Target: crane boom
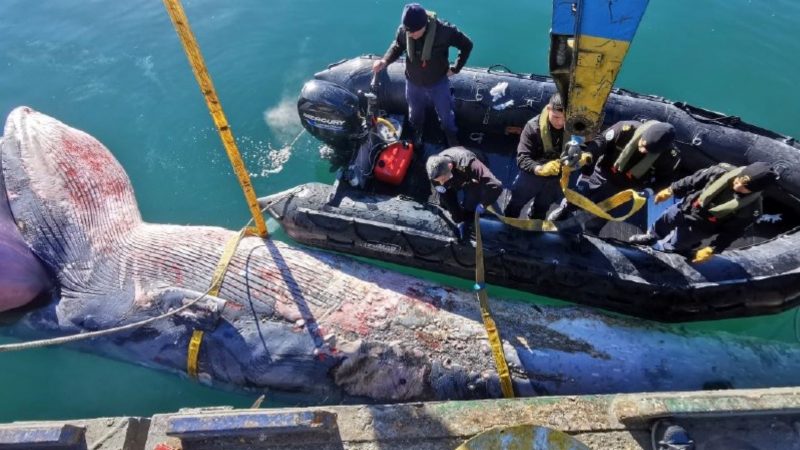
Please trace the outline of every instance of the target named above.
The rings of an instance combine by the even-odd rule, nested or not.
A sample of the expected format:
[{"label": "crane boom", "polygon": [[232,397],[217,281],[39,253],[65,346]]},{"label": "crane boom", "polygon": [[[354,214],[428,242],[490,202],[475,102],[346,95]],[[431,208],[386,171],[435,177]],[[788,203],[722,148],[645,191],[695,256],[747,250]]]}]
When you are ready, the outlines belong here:
[{"label": "crane boom", "polygon": [[553,8],[549,62],[550,71],[565,104],[566,112],[566,130],[572,137],[571,141],[581,143],[586,136],[591,137],[602,126],[604,106],[641,19],[648,4],[648,0],[553,0]]}]

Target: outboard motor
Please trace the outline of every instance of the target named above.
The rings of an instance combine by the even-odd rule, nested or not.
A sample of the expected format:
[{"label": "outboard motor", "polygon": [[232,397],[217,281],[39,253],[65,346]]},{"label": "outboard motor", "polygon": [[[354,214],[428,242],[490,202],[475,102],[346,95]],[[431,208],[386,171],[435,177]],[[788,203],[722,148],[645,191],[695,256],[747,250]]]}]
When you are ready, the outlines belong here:
[{"label": "outboard motor", "polygon": [[365,134],[364,120],[359,113],[359,101],[358,97],[346,89],[334,83],[320,80],[310,80],[303,86],[297,106],[302,125],[309,133],[332,148],[335,153],[335,161],[349,162],[353,151],[359,144]]},{"label": "outboard motor", "polygon": [[[398,185],[403,179],[413,154],[413,146],[398,141],[402,130],[402,118],[381,117],[378,108],[375,79],[373,79],[370,92],[361,92],[357,95],[334,83],[321,80],[311,80],[304,85],[298,103],[298,112],[304,128],[315,137],[328,145],[333,151],[329,158],[332,169],[343,168],[339,175],[352,186],[362,188],[376,175],[381,182]],[[366,102],[366,111],[363,115],[359,107]]]}]

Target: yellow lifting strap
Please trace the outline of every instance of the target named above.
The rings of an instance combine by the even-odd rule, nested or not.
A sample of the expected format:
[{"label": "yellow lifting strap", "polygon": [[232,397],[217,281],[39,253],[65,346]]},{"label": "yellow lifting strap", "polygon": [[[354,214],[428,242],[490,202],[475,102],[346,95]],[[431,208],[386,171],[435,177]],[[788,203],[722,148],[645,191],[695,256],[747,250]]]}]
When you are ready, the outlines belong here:
[{"label": "yellow lifting strap", "polygon": [[187,372],[191,378],[197,378],[198,366],[198,358],[204,332],[200,330],[194,330],[188,346],[187,359]]},{"label": "yellow lifting strap", "polygon": [[505,398],[514,398],[513,386],[498,330],[491,314],[486,291],[484,272],[484,263],[482,241],[480,229],[479,215],[475,213],[476,249],[476,280],[475,287],[480,305],[482,317],[492,352],[494,358],[502,392]]},{"label": "yellow lifting strap", "polygon": [[[633,189],[628,189],[620,192],[596,204],[584,196],[568,188],[568,186],[571,170],[569,167],[563,167],[560,183],[563,192],[568,202],[594,215],[610,221],[623,221],[635,214],[640,209],[646,204],[647,199],[639,194]],[[611,216],[608,212],[628,202],[633,202],[629,212],[619,217]]]},{"label": "yellow lifting strap", "polygon": [[538,231],[551,232],[558,231],[557,227],[554,222],[538,219],[523,219],[507,217],[500,214],[490,205],[486,209],[497,217],[502,222],[512,227],[528,231]]},{"label": "yellow lifting strap", "polygon": [[267,228],[259,207],[256,196],[247,171],[242,160],[234,138],[206,67],[197,42],[191,30],[186,14],[179,0],[163,0],[168,13],[171,19],[191,65],[194,74],[204,96],[207,106],[215,124],[235,173],[243,190],[259,236],[263,238],[269,237]]},{"label": "yellow lifting strap", "polygon": [[229,264],[241,239],[246,236],[252,234],[254,230],[250,228],[243,228],[238,234],[230,238],[226,244],[217,266],[212,276],[211,285],[209,291],[209,295],[218,296],[221,285]]},{"label": "yellow lifting strap", "polygon": [[[226,244],[216,268],[215,268],[207,295],[218,296],[224,276],[231,260],[242,238],[249,235],[256,235],[257,230],[249,227],[245,227],[238,233],[230,238]],[[200,347],[203,336],[203,331],[195,329],[188,345],[187,358],[187,373],[193,378],[197,377],[198,360]]]},{"label": "yellow lifting strap", "polygon": [[[584,196],[568,188],[569,179],[571,170],[567,167],[563,167],[560,182],[561,187],[567,201],[592,214],[610,221],[623,221],[630,217],[646,204],[647,199],[638,194],[635,190],[630,189],[622,191],[596,204]],[[512,227],[528,231],[534,231],[553,232],[558,231],[557,225],[552,221],[537,219],[522,219],[503,216],[490,206],[486,209],[493,214],[502,222]],[[628,202],[632,202],[632,206],[629,212],[619,217],[613,217],[608,212]]]}]

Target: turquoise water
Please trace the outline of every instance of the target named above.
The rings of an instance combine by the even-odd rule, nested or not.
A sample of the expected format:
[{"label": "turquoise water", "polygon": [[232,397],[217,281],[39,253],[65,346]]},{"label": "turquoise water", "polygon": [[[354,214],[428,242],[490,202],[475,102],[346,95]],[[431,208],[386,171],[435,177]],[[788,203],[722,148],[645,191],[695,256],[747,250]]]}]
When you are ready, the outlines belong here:
[{"label": "turquoise water", "polygon": [[[17,105],[28,105],[92,134],[107,145],[125,168],[131,178],[144,219],[151,222],[215,225],[239,229],[249,214],[178,40],[161,2],[76,0],[2,0],[0,12],[0,117]],[[403,1],[241,0],[234,2],[198,0],[183,2],[259,195],[270,194],[307,181],[331,181],[333,177],[318,157],[318,144],[304,134],[291,149],[284,148],[300,130],[293,106],[303,82],[331,62],[365,53],[383,53],[393,35]],[[800,93],[795,85],[800,68],[800,41],[795,37],[800,3],[787,0],[652,1],[618,80],[619,86],[741,116],[744,120],[789,135],[800,136]],[[58,348],[14,354],[0,354],[0,422],[46,418],[67,418],[129,414],[140,415],[202,405],[248,406],[256,397],[212,390],[171,375]],[[497,0],[492,2],[472,1],[430,1],[425,4],[464,30],[476,43],[469,65],[505,64],[514,71],[546,73],[550,1]],[[777,316],[690,325],[690,329],[720,329],[772,339],[795,341],[794,311]],[[493,295],[545,302],[540,297],[495,287]],[[411,274],[465,287],[466,281],[405,269]]]}]

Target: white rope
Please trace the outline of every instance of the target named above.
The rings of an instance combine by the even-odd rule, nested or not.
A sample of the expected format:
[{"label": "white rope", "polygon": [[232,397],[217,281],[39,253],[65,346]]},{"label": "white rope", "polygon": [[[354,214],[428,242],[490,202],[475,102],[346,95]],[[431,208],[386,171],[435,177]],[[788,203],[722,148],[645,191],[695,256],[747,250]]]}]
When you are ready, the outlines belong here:
[{"label": "white rope", "polygon": [[[84,332],[73,335],[12,344],[0,345],[0,353],[5,352],[25,350],[69,343],[98,337],[134,329],[172,316],[188,309],[207,296],[211,289],[209,289],[188,303],[172,311],[147,319],[137,322],[108,329],[89,332]],[[285,197],[281,196],[265,206],[261,210],[262,215],[265,210]],[[249,227],[253,221],[252,217],[244,227],[245,228]],[[287,195],[294,193],[297,190],[291,190]]]},{"label": "white rope", "polygon": [[178,309],[154,317],[130,324],[103,330],[81,333],[73,335],[14,344],[0,345],[0,352],[17,351],[69,343],[94,338],[137,328],[171,316],[179,313],[189,308],[208,295],[209,290]]}]

